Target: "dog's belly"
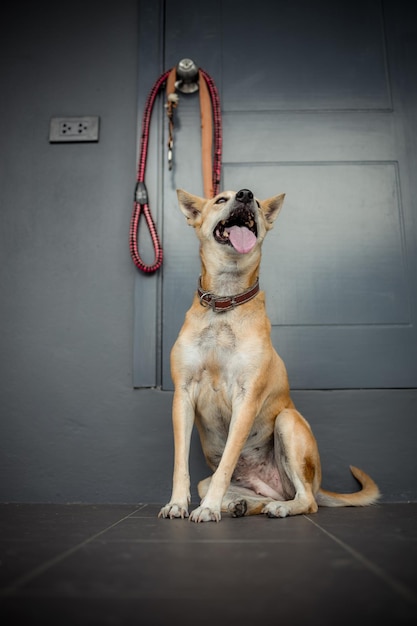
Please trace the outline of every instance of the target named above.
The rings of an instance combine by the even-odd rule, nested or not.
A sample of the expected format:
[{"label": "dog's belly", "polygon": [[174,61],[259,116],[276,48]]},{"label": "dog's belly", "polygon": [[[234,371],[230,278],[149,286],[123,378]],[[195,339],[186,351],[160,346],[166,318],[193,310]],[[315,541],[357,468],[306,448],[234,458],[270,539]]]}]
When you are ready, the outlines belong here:
[{"label": "dog's belly", "polygon": [[[286,499],[285,491],[274,456],[274,438],[272,433],[267,433],[256,420],[250,434],[239,458],[232,476],[232,483],[250,489],[259,495],[270,497],[277,500]],[[204,394],[203,409],[197,413],[197,424],[203,451],[207,462],[210,468],[215,472],[221,460],[228,435],[231,413],[227,402],[222,403],[223,411],[219,411],[219,393],[217,392],[214,399],[209,393]]]},{"label": "dog's belly", "polygon": [[274,453],[272,449],[268,454],[260,457],[252,451],[244,451],[239,459],[232,477],[232,483],[238,484],[239,486],[248,488],[254,491],[256,494],[272,498],[276,500],[281,500],[287,498],[277,466],[274,459]]}]

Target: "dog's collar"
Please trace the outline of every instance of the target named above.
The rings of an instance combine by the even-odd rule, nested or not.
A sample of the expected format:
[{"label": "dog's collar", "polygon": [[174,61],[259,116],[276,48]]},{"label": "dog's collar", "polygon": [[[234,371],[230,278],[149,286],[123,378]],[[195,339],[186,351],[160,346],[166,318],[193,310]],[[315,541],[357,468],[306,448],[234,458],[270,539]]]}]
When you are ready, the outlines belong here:
[{"label": "dog's collar", "polygon": [[227,311],[247,302],[256,296],[259,291],[259,279],[257,278],[253,286],[241,293],[231,296],[217,296],[209,291],[203,291],[201,283],[201,276],[199,277],[198,294],[201,306],[210,307],[215,312],[222,312]]}]

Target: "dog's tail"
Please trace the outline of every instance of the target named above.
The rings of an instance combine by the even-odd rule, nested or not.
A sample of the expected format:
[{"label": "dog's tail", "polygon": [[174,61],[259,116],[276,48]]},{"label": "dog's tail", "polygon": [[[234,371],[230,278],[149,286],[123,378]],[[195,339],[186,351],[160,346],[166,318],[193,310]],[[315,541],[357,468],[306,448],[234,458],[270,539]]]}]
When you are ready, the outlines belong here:
[{"label": "dog's tail", "polygon": [[330,507],[361,506],[369,505],[375,503],[379,498],[381,494],[377,485],[370,476],[358,468],[350,466],[352,474],[361,485],[362,489],[357,492],[344,494],[332,492],[322,489],[316,494],[316,501],[319,506]]}]

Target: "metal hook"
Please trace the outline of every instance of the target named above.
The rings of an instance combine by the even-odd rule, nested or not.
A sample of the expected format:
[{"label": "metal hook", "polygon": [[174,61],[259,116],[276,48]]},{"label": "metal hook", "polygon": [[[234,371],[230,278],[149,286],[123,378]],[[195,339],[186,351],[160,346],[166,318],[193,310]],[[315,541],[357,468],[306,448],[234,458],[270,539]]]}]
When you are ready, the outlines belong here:
[{"label": "metal hook", "polygon": [[185,58],[178,63],[176,70],[176,75],[178,80],[175,83],[175,88],[184,93],[191,93],[196,92],[199,88],[198,82],[199,76],[199,68],[191,59]]}]

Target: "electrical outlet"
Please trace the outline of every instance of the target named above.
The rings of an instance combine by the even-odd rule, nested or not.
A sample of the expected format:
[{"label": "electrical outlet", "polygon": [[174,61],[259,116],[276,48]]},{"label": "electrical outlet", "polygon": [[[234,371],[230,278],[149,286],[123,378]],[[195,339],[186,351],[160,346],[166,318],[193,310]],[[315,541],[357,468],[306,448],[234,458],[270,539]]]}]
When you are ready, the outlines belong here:
[{"label": "electrical outlet", "polygon": [[50,121],[49,140],[51,143],[66,142],[97,142],[99,138],[99,116],[78,116],[76,117],[53,117]]}]

